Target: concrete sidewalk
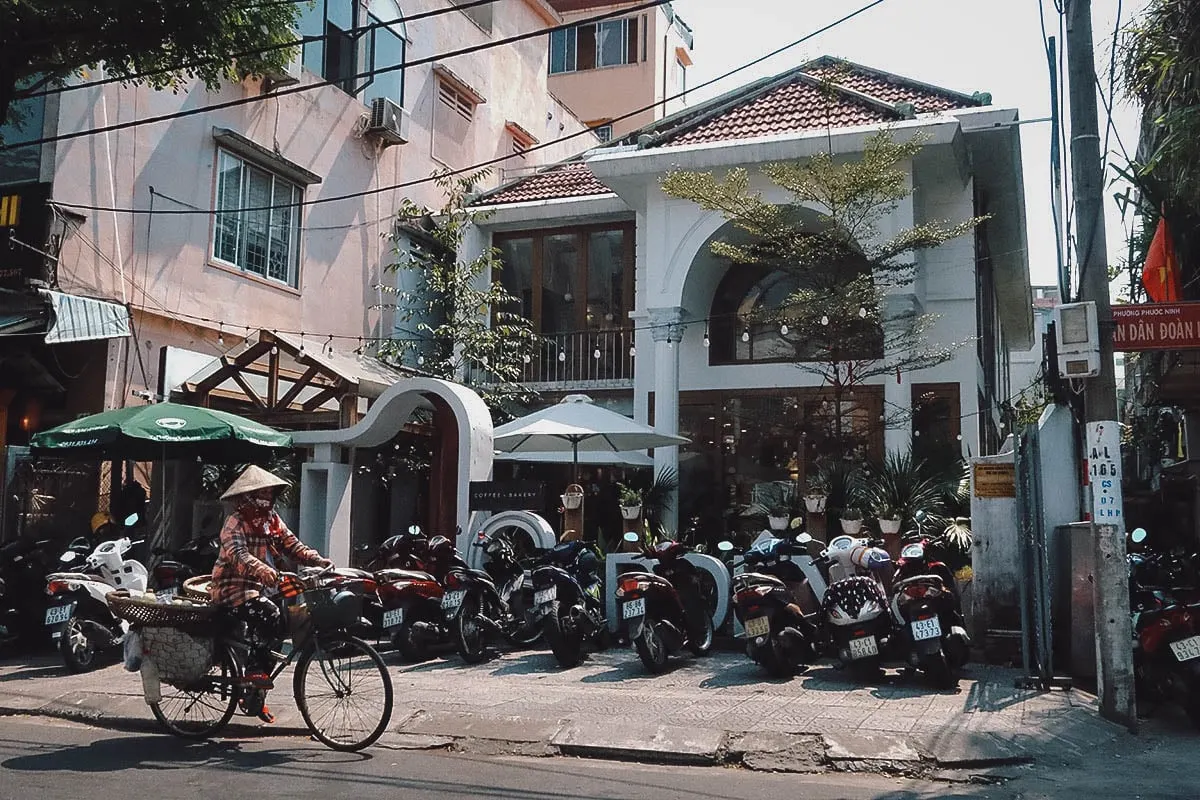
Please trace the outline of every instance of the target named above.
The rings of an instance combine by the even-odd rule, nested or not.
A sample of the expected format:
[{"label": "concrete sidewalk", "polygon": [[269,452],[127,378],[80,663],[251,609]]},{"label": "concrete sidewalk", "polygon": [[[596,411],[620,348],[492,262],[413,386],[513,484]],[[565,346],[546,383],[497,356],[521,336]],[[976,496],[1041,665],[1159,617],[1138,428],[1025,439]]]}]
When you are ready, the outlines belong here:
[{"label": "concrete sidewalk", "polygon": [[[958,692],[935,692],[918,677],[904,678],[893,672],[874,686],[860,686],[830,666],[820,665],[789,681],[772,681],[740,654],[715,653],[704,659],[678,659],[666,675],[647,676],[633,651],[623,649],[595,655],[577,669],[561,670],[547,652],[514,652],[472,668],[452,657],[417,665],[394,665],[395,709],[390,733],[380,744],[400,748],[445,748],[484,753],[561,754],[680,763],[738,763],[751,768],[790,771],[874,769],[908,774],[930,774],[944,770],[977,771],[1037,762],[1069,765],[1098,750],[1136,751],[1139,739],[1097,717],[1093,698],[1077,692],[1042,693],[1014,688],[1016,671],[977,665],[969,670]],[[75,718],[101,725],[155,727],[152,715],[141,697],[140,677],[117,666],[82,676],[67,675],[56,657],[0,662],[0,714],[26,714]],[[287,684],[273,692],[271,705],[279,721],[268,729],[256,721],[238,715],[228,736],[304,732]]]}]

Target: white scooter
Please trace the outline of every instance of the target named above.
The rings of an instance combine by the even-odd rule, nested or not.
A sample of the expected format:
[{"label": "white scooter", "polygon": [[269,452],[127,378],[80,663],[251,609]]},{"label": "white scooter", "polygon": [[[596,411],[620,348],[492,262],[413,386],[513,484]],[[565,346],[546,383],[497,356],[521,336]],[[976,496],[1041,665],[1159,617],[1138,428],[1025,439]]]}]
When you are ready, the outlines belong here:
[{"label": "white scooter", "polygon": [[[86,559],[84,565],[79,572],[59,572],[47,576],[46,593],[50,595],[45,622],[58,644],[68,670],[74,673],[86,672],[94,668],[100,655],[106,651],[120,647],[128,630],[128,622],[113,615],[106,601],[107,595],[116,589],[125,589],[132,593],[144,593],[149,583],[149,571],[140,561],[124,558],[133,546],[142,542],[126,538],[100,543]],[[79,558],[76,550],[70,548],[61,558],[64,565],[73,565]]]}]

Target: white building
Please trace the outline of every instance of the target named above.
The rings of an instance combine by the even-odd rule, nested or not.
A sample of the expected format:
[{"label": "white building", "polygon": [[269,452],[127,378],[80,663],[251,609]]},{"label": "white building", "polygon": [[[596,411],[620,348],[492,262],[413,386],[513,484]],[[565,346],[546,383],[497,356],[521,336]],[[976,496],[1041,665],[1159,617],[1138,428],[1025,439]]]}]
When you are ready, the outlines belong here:
[{"label": "white building", "polygon": [[[891,233],[930,220],[962,221],[974,215],[991,215],[976,233],[920,254],[909,304],[940,316],[934,335],[946,342],[972,341],[939,367],[874,382],[855,398],[854,416],[870,451],[957,445],[964,456],[994,453],[1003,439],[996,403],[1010,396],[1009,352],[1029,350],[1033,341],[1017,110],[990,106],[990,95],[957,93],[854,64],[823,58],[692,107],[571,160],[498,188],[477,201],[490,212],[485,232],[507,261],[502,280],[523,301],[525,314],[551,342],[546,355],[530,364],[527,377],[550,403],[566,392],[583,392],[658,428],[690,437],[693,445],[656,451],[657,468],[681,466],[681,514],[708,517],[748,498],[756,482],[788,478],[789,465],[803,477],[820,453],[813,412],[828,396],[816,377],[787,362],[758,360],[735,324],[716,325],[723,309],[743,309],[772,276],[751,276],[714,258],[709,244],[731,232],[723,216],[662,193],[658,183],[668,169],[723,170],[805,157],[822,150],[853,159],[869,135],[886,126],[899,138],[923,131],[928,143],[909,166],[914,193],[893,212]],[[885,430],[881,417],[883,407],[912,409],[911,420]],[[759,175],[759,188],[787,198]],[[833,94],[823,93],[820,77],[833,81]]]}]

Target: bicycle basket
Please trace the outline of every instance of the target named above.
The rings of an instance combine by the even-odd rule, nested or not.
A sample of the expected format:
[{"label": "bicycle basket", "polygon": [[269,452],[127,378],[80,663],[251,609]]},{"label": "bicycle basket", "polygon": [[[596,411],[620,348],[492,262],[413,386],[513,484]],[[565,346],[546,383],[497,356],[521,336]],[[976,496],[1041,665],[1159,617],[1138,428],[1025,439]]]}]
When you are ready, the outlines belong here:
[{"label": "bicycle basket", "polygon": [[201,635],[195,635],[183,630],[165,627],[148,627],[141,630],[143,642],[143,654],[152,661],[158,671],[160,680],[181,689],[185,689],[194,684],[206,675],[213,664],[215,648],[213,638]]},{"label": "bicycle basket", "polygon": [[186,602],[182,601],[167,603],[159,602],[152,596],[132,597],[127,590],[115,590],[105,597],[113,614],[143,628],[175,628],[202,625],[210,621],[219,608],[206,602],[192,601]]},{"label": "bicycle basket", "polygon": [[193,600],[210,601],[209,587],[211,583],[211,575],[205,574],[186,579],[182,585],[181,594],[184,598]]},{"label": "bicycle basket", "polygon": [[330,587],[304,590],[303,597],[313,626],[318,629],[333,629],[346,628],[355,624],[361,615],[361,597],[348,591],[340,591]]}]

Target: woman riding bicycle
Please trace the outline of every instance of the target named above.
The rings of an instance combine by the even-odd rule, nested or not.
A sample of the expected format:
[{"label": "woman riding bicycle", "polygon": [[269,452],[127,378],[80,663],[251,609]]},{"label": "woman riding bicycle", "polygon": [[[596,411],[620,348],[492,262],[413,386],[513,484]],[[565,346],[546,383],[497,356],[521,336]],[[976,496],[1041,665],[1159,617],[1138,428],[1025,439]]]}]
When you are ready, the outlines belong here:
[{"label": "woman riding bicycle", "polygon": [[[290,483],[261,468],[251,464],[231,485],[220,499],[233,501],[235,509],[225,522],[220,534],[220,550],[212,575],[210,594],[214,604],[230,607],[233,617],[247,624],[251,649],[245,672],[245,686],[264,693],[271,688],[272,650],[282,638],[281,612],[276,604],[263,595],[264,590],[276,587],[280,578],[274,559],[285,555],[299,564],[330,567],[333,563],[302,543],[285,525],[274,508],[277,494]],[[266,722],[273,722],[274,718],[264,703],[257,715]]]}]

